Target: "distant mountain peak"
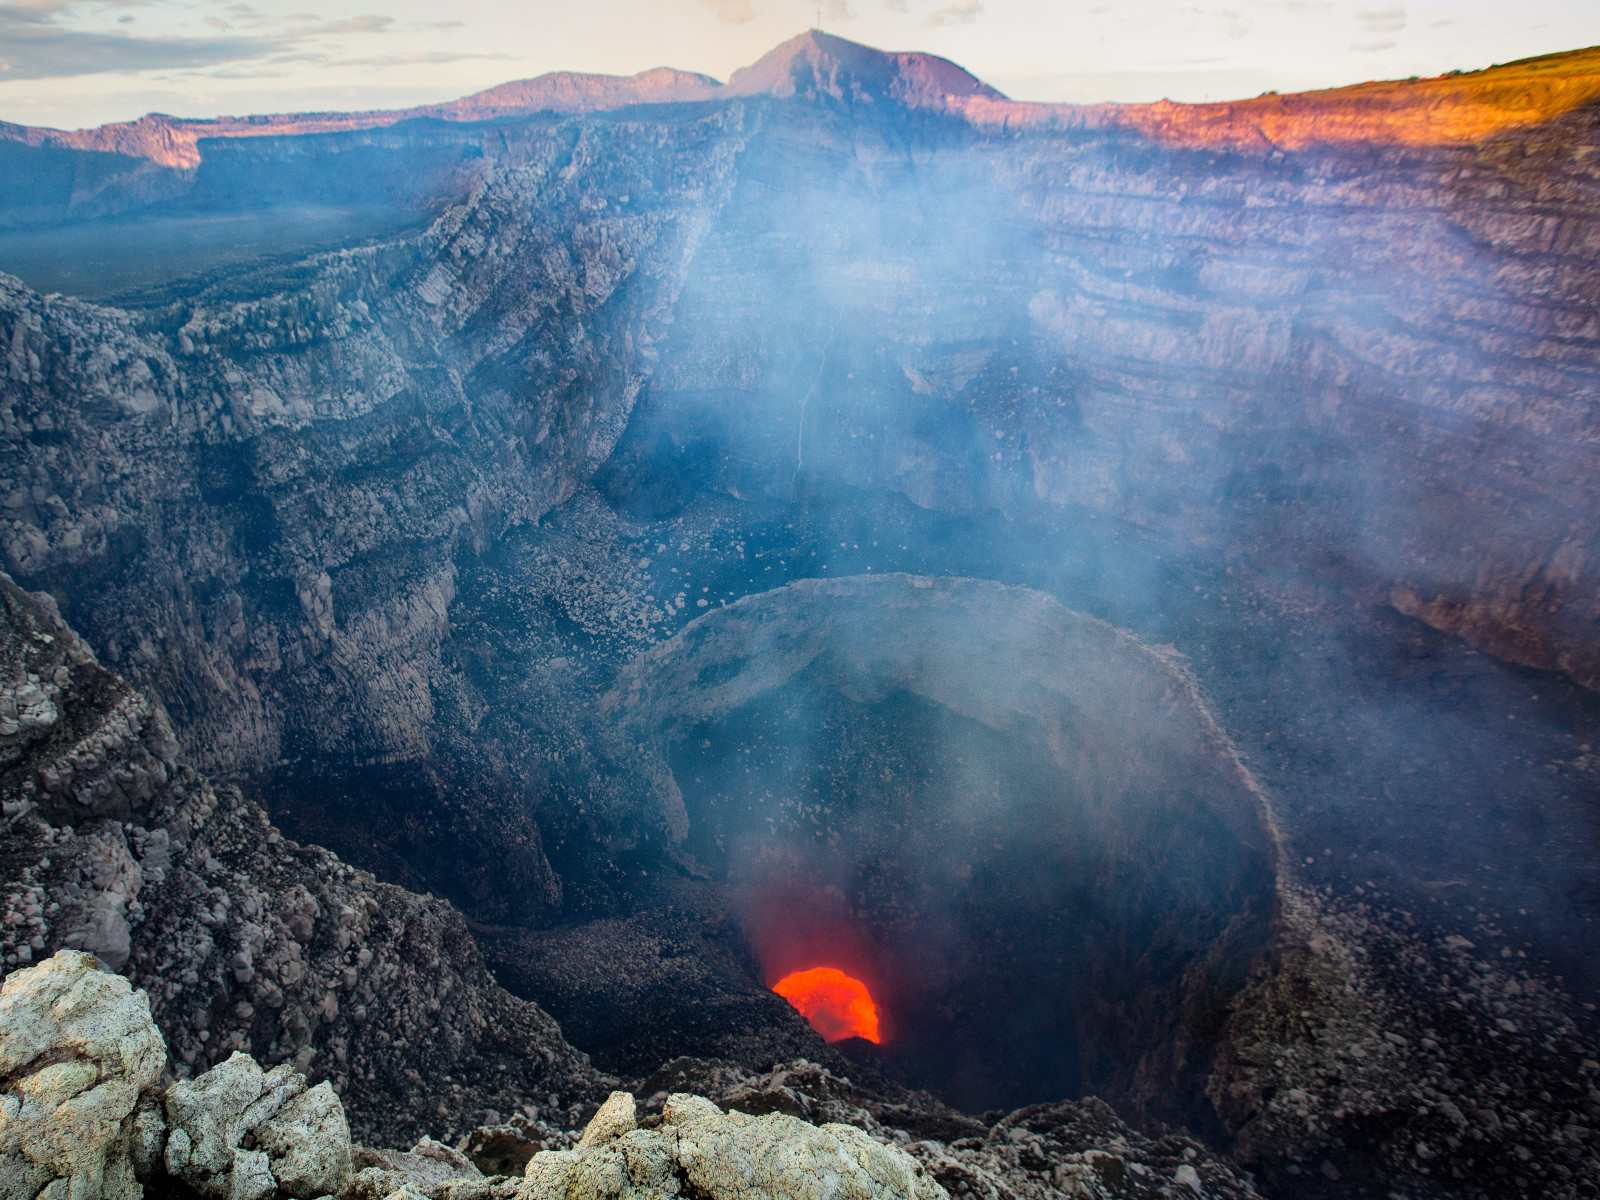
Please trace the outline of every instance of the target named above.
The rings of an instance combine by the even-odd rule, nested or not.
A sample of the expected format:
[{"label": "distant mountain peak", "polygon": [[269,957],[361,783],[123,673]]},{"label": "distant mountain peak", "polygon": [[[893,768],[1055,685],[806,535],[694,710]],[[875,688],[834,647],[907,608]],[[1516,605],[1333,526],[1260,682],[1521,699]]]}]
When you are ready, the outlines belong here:
[{"label": "distant mountain peak", "polygon": [[930,54],[885,52],[813,29],[779,45],[751,66],[736,71],[719,94],[731,97],[761,96],[879,102],[893,101],[915,107],[942,106],[949,98],[964,99],[975,97],[1003,99],[1001,94],[953,62]]},{"label": "distant mountain peak", "polygon": [[189,171],[201,165],[201,139],[305,135],[384,127],[417,117],[468,123],[538,113],[597,113],[643,106],[756,98],[791,99],[943,111],[980,127],[1058,129],[1122,129],[1169,144],[1285,150],[1326,143],[1413,144],[1471,144],[1509,129],[1549,120],[1600,100],[1600,47],[1544,55],[1463,74],[1367,83],[1324,91],[1199,104],[1172,103],[1080,105],[1014,102],[950,60],[920,52],[886,52],[813,29],[784,42],[722,84],[708,76],[661,66],[629,77],[561,71],[503,84],[455,101],[396,110],[291,113],[195,119],[150,114],[138,120],[73,131],[0,123],[0,143],[113,154]]},{"label": "distant mountain peak", "polygon": [[456,101],[415,110],[421,114],[461,120],[476,120],[509,113],[544,111],[579,112],[602,111],[631,105],[706,100],[716,95],[722,85],[712,77],[660,66],[631,76],[568,72],[556,72],[529,79],[508,82]]}]

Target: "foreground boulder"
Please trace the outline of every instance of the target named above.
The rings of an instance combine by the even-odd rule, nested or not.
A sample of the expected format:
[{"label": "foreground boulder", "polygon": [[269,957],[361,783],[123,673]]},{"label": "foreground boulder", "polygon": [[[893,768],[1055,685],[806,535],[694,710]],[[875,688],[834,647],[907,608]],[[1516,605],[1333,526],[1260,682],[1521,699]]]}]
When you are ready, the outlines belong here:
[{"label": "foreground boulder", "polygon": [[10,975],[0,990],[0,1077],[8,1085],[0,1103],[0,1196],[68,1200],[137,1198],[143,1193],[135,1177],[147,1169],[163,1128],[152,1094],[166,1061],[166,1047],[151,1017],[147,995],[134,992],[127,979],[100,971],[92,955],[64,950],[36,968]]},{"label": "foreground boulder", "polygon": [[349,1183],[352,1172],[351,1139],[342,1106],[326,1082],[313,1087],[286,1065],[265,1073],[249,1055],[238,1054],[196,1078],[158,1088],[168,1054],[144,993],[134,991],[126,979],[102,970],[93,955],[64,949],[43,964],[9,975],[0,989],[0,1076],[7,1084],[0,1102],[0,1197],[45,1200],[141,1200],[142,1182],[164,1171],[213,1200],[309,1200],[337,1193]]},{"label": "foreground boulder", "polygon": [[642,1200],[665,1200],[681,1196],[727,1200],[760,1196],[783,1200],[947,1200],[946,1193],[919,1162],[903,1151],[880,1143],[858,1128],[840,1124],[813,1125],[781,1112],[755,1116],[736,1111],[725,1113],[709,1100],[681,1093],[667,1099],[656,1128],[638,1128],[633,1096],[616,1091],[594,1117],[575,1150],[542,1152],[530,1160],[517,1200],[589,1200],[625,1196]]},{"label": "foreground boulder", "polygon": [[163,1159],[168,1173],[216,1200],[260,1200],[275,1195],[307,1200],[341,1191],[351,1177],[351,1139],[342,1106],[326,1082],[308,1089],[304,1078],[285,1065],[265,1073],[250,1056],[236,1052],[224,1063],[194,1080],[180,1081],[168,1090],[163,1103],[170,1130]]}]

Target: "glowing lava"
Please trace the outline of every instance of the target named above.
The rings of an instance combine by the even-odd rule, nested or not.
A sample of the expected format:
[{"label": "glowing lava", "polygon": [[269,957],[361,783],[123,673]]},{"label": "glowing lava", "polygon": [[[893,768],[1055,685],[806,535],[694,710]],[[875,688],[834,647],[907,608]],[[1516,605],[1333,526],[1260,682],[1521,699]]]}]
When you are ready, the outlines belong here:
[{"label": "glowing lava", "polygon": [[810,1025],[830,1043],[854,1036],[876,1043],[880,1043],[879,1020],[876,1006],[865,984],[833,967],[818,967],[791,973],[774,985],[773,990],[784,998],[807,1019]]}]

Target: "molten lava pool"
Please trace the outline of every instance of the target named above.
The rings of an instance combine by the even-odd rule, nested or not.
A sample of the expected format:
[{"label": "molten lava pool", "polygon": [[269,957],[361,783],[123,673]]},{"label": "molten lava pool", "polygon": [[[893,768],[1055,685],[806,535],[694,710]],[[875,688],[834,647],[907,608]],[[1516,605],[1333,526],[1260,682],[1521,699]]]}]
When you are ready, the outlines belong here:
[{"label": "molten lava pool", "polygon": [[834,967],[817,967],[788,974],[773,986],[773,990],[784,998],[807,1019],[808,1023],[830,1043],[853,1037],[860,1037],[874,1043],[880,1043],[879,1020],[876,1006],[865,984]]}]

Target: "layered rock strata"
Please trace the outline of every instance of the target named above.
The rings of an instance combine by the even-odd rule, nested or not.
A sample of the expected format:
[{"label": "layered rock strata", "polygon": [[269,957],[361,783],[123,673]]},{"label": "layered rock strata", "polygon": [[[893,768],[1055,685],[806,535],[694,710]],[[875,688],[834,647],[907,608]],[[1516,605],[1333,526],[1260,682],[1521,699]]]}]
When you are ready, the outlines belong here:
[{"label": "layered rock strata", "polygon": [[[533,521],[567,496],[608,456],[655,357],[654,345],[709,208],[718,203],[739,138],[739,113],[717,112],[675,128],[650,162],[635,158],[626,132],[555,125],[520,131],[483,186],[423,243],[335,254],[279,278],[251,300],[220,294],[192,306],[161,333],[126,315],[0,284],[8,364],[0,384],[13,417],[12,568],[57,594],[106,659],[165,704],[195,765],[234,774],[331,754],[390,762],[426,760],[439,734],[482,719],[482,703],[443,659],[460,553],[483,548],[506,525]],[[536,912],[560,896],[525,807],[501,782],[472,778],[426,785],[420,803],[373,825],[389,835],[393,878]],[[471,810],[453,823],[435,797],[457,785],[476,793]],[[429,860],[455,863],[449,880],[404,869]],[[70,575],[45,580],[58,556]]]},{"label": "layered rock strata", "polygon": [[[0,488],[11,523],[0,544],[12,574],[59,596],[104,658],[163,702],[196,765],[229,775],[340,764],[427,763],[367,798],[388,806],[368,862],[394,879],[443,892],[486,921],[524,923],[559,908],[562,888],[522,798],[541,799],[566,749],[529,713],[490,746],[475,736],[496,705],[456,657],[451,622],[466,565],[496,554],[597,474],[624,508],[648,490],[795,501],[857,487],[935,512],[1074,528],[1094,516],[1124,522],[1198,570],[1234,565],[1266,585],[1308,566],[1335,576],[1352,602],[1391,605],[1508,659],[1596,683],[1592,395],[1596,392],[1594,114],[1565,105],[1594,73],[1588,59],[1517,70],[1579,89],[1491,138],[1373,144],[1330,136],[1211,149],[1205,138],[1148,141],[1120,126],[990,125],[934,116],[918,96],[960,89],[931,65],[809,38],[704,105],[452,127],[450,162],[430,201],[446,211],[423,236],[238,277],[135,313],[0,287]],[[636,643],[685,618],[633,570],[581,582],[540,625],[628,626]],[[349,145],[255,139],[273,178],[326,169]],[[432,173],[438,133],[415,130],[371,143],[389,170]],[[340,765],[324,790],[362,786]]]},{"label": "layered rock strata", "polygon": [[[238,1051],[322,1079],[344,1098],[358,1136],[395,1142],[427,1131],[458,1131],[530,1105],[563,1125],[605,1086],[538,1007],[508,995],[494,983],[460,917],[447,904],[380,883],[325,851],[288,842],[233,788],[216,788],[182,761],[163,712],[105,669],[49,607],[0,578],[0,672],[24,702],[12,733],[0,734],[6,819],[0,829],[5,972],[15,972],[63,947],[82,951],[132,980],[165,1035],[173,1072],[180,1080],[223,1065]],[[448,1114],[419,1072],[425,1068],[449,1094]]]}]

